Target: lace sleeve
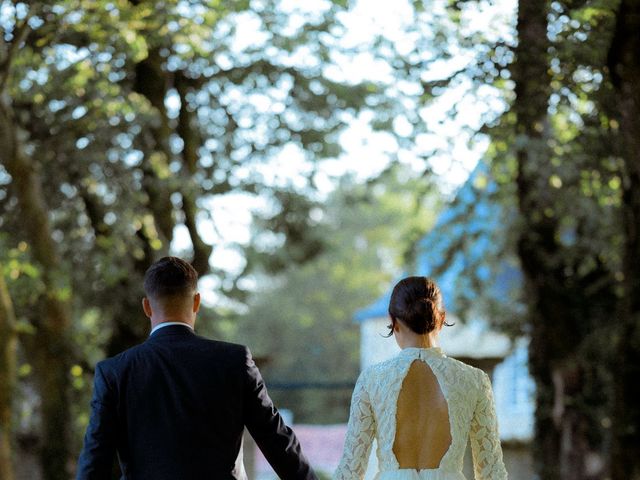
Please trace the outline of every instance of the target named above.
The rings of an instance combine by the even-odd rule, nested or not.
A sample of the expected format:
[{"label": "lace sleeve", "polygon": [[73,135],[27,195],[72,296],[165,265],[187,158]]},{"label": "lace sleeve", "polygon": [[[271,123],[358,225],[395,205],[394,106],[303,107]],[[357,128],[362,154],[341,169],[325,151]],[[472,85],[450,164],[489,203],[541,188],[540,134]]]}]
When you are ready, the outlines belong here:
[{"label": "lace sleeve", "polygon": [[334,480],[344,480],[363,479],[367,466],[372,443],[376,430],[375,421],[365,383],[365,371],[358,378],[352,397],[350,414],[342,459],[334,475]]},{"label": "lace sleeve", "polygon": [[498,427],[491,384],[488,375],[483,371],[479,395],[471,423],[470,437],[473,459],[475,480],[507,480],[507,473],[503,461],[503,456],[498,431]]}]

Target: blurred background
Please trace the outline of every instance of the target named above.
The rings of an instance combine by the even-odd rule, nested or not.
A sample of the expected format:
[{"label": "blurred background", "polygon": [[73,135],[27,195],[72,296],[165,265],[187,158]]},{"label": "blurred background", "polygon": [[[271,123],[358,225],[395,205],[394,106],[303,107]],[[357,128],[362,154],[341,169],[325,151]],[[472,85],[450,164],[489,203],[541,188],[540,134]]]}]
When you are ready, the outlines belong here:
[{"label": "blurred background", "polygon": [[[452,327],[445,328],[441,341],[444,351],[491,374],[508,472],[513,480],[640,479],[640,43],[640,3],[636,0],[350,0],[165,0],[71,0],[32,2],[0,0],[0,480],[65,480],[72,478],[87,422],[95,363],[145,340],[150,328],[140,308],[143,273],[152,262],[170,253],[189,259],[198,271],[205,304],[196,327],[201,335],[250,345],[275,402],[288,417],[321,478],[330,478],[341,456],[352,388],[361,369],[397,353],[394,339],[385,339],[387,302],[393,282],[408,274],[429,275],[441,284]],[[251,479],[276,478],[249,438],[245,439],[244,460]]]}]

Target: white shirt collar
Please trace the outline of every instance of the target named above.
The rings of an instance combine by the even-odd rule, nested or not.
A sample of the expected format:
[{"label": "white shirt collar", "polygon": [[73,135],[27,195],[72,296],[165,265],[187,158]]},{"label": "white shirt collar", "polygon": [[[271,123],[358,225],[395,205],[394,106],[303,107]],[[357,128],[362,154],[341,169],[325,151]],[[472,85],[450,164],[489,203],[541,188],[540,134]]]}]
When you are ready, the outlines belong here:
[{"label": "white shirt collar", "polygon": [[194,330],[192,326],[184,322],[164,322],[155,326],[151,331],[149,335],[151,335],[156,331],[164,327],[174,325],[180,325],[185,326],[189,328],[193,331]]}]

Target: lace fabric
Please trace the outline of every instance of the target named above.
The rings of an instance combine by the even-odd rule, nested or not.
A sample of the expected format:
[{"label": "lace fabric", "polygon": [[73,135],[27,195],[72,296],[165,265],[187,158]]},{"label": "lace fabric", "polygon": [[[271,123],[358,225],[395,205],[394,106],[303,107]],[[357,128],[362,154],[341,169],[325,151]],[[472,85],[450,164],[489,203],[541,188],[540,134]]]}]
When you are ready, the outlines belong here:
[{"label": "lace fabric", "polygon": [[[418,348],[405,348],[397,357],[364,370],[360,375],[353,393],[343,457],[334,476],[335,480],[348,480],[364,478],[372,443],[375,437],[378,446],[376,452],[380,471],[376,478],[380,480],[464,480],[462,469],[467,440],[471,441],[475,480],[507,480],[507,475],[503,461],[491,385],[488,375],[480,370],[448,357],[438,347],[424,349]],[[393,452],[393,446],[396,434],[396,409],[402,383],[411,365],[417,359],[427,363],[436,378],[448,405],[451,434],[451,444],[441,460],[439,468],[421,470],[401,469]]]}]

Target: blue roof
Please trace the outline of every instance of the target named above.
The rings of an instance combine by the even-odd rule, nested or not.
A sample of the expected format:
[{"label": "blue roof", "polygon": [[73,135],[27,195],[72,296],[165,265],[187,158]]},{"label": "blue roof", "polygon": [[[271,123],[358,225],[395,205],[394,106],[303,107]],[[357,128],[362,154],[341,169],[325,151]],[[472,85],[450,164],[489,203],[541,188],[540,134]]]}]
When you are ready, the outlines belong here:
[{"label": "blue roof", "polygon": [[[497,192],[498,186],[491,178],[488,166],[481,161],[459,190],[450,205],[439,216],[432,230],[418,242],[415,270],[415,274],[434,277],[441,289],[448,311],[456,311],[460,291],[471,291],[471,282],[478,280],[483,282],[481,295],[503,301],[512,297],[512,292],[520,287],[522,280],[522,274],[516,263],[502,258],[502,247],[499,237],[508,227],[510,214],[496,201],[491,197]],[[361,322],[370,318],[386,316],[391,289],[369,306],[356,312],[354,316],[354,321]],[[493,258],[497,261],[484,261]]]}]

